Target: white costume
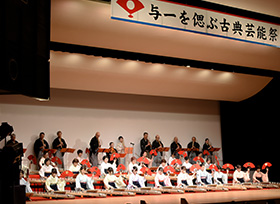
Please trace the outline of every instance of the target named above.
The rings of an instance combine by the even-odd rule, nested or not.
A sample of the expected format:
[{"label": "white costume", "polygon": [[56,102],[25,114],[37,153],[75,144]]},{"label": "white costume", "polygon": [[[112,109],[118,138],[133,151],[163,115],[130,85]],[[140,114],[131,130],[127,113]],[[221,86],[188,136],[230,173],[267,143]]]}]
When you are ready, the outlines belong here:
[{"label": "white costume", "polygon": [[126,186],[121,176],[119,177],[117,177],[114,175],[107,174],[103,181],[106,188],[114,188],[108,183],[115,183],[116,188],[125,188]]},{"label": "white costume", "polygon": [[189,174],[180,172],[180,173],[177,178],[177,187],[185,186],[187,184],[182,183],[182,181],[186,181],[189,186],[192,186],[193,185],[193,181],[192,181],[194,178],[194,176],[190,176]]},{"label": "white costume", "polygon": [[48,165],[46,165],[42,166],[42,167],[39,171],[40,178],[41,176],[42,178],[45,177],[45,173],[51,173],[52,169],[55,168],[57,171],[57,176],[60,176],[60,173],[57,167],[54,167],[52,165],[46,166]]},{"label": "white costume", "polygon": [[137,174],[136,175],[132,174],[131,174],[129,178],[128,190],[129,189],[135,188],[133,187],[135,186],[133,182],[137,182],[139,183],[141,187],[145,187],[145,180],[146,182],[145,178]]},{"label": "white costume", "polygon": [[246,172],[246,173],[242,171],[239,171],[235,170],[233,174],[233,183],[239,183],[238,178],[243,178],[244,180],[244,182],[246,182],[250,180],[249,173],[250,172]]},{"label": "white costume", "polygon": [[62,180],[56,176],[57,177],[53,177],[51,174],[47,179],[45,183],[45,184],[47,191],[51,191],[52,190],[51,185],[52,185],[56,184],[58,189],[58,191],[64,191],[65,183],[66,185],[65,180]]},{"label": "white costume", "polygon": [[202,180],[205,179],[206,179],[207,183],[212,184],[212,178],[211,174],[206,171],[206,169],[203,170],[205,171],[199,170],[197,172],[197,184],[199,185],[203,183]]},{"label": "white costume", "polygon": [[112,163],[114,164],[106,163],[103,161],[100,166],[101,171],[101,175],[107,174],[105,173],[105,169],[106,170],[110,167],[112,167],[114,171],[115,174],[116,170],[116,164]]},{"label": "white costume", "polygon": [[135,166],[137,168],[137,172],[138,174],[143,172],[140,171],[140,167],[135,163],[134,165],[132,162],[130,162],[128,168],[128,170],[129,174],[133,174],[132,171],[133,167]]},{"label": "white costume", "polygon": [[223,173],[224,172],[219,172],[215,171],[214,174],[214,183],[216,184],[220,184],[222,183],[218,180],[221,179],[222,179],[223,184],[227,184],[228,182],[228,178],[227,174]]},{"label": "white costume", "polygon": [[94,189],[93,182],[92,178],[88,177],[85,173],[84,175],[80,173],[79,173],[77,177],[76,178],[76,190],[83,188],[81,187],[81,183],[82,183],[86,184],[86,188],[91,190]]},{"label": "white costume", "polygon": [[75,166],[72,164],[69,169],[69,171],[74,172],[79,172],[81,167],[80,165]]},{"label": "white costume", "polygon": [[19,185],[25,185],[26,186],[25,191],[26,189],[26,193],[32,193],[33,192],[30,186],[30,183],[23,178],[21,178],[19,183],[21,184]]},{"label": "white costume", "polygon": [[161,186],[160,182],[164,182],[164,185],[167,186],[172,186],[171,181],[170,183],[170,178],[167,176],[166,175],[157,173],[155,177],[155,187],[161,187],[162,185]]}]

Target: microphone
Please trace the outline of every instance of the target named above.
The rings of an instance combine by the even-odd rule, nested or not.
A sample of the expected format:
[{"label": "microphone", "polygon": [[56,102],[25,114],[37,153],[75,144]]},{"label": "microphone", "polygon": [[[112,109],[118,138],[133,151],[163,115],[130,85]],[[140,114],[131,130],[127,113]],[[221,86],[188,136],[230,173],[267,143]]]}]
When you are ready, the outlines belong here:
[{"label": "microphone", "polygon": [[134,145],[134,143],[132,142],[129,143],[132,145]]}]

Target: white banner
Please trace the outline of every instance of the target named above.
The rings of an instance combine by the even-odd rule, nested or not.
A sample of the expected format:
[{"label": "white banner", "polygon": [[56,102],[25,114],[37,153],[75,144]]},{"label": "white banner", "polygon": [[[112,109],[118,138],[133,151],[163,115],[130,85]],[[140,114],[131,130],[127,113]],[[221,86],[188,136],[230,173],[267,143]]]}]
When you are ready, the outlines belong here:
[{"label": "white banner", "polygon": [[280,48],[280,44],[279,35],[280,25],[265,22],[228,14],[189,6],[182,4],[160,0],[111,0],[112,11],[111,16],[112,19],[120,20],[167,28],[203,34],[220,37],[243,41],[260,44],[277,47]]}]

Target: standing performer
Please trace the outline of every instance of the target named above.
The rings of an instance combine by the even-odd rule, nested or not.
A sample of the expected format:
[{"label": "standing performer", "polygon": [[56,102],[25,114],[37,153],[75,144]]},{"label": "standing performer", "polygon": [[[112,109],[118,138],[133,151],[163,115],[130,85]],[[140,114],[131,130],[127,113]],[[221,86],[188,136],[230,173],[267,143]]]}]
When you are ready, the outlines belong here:
[{"label": "standing performer", "polygon": [[[118,139],[119,141],[116,147],[118,153],[123,154],[125,153],[125,150],[126,146],[125,145],[123,136],[119,136]],[[119,158],[119,163],[125,165],[126,161],[125,163],[125,158]]]},{"label": "standing performer", "polygon": [[192,137],[192,141],[187,145],[187,148],[191,149],[188,153],[189,158],[191,163],[195,163],[193,160],[193,158],[197,156],[199,152],[200,145],[196,142],[196,137]]},{"label": "standing performer", "polygon": [[174,137],[174,141],[172,142],[170,146],[171,153],[172,154],[170,155],[175,154],[175,158],[178,159],[179,159],[179,155],[177,150],[181,149],[182,147],[180,143],[178,142],[178,138],[176,137]]},{"label": "standing performer", "polygon": [[148,133],[146,132],[143,133],[143,137],[140,141],[141,155],[142,156],[145,151],[146,151],[150,152],[151,150],[151,144],[149,140],[148,139]]},{"label": "standing performer", "polygon": [[92,190],[94,189],[93,182],[93,176],[92,178],[88,177],[86,173],[87,173],[87,167],[88,166],[85,165],[81,166],[80,171],[80,172],[76,178],[75,185],[76,185],[76,189],[77,191],[82,190],[80,191],[88,190],[88,189]]},{"label": "standing performer", "polygon": [[62,179],[58,178],[57,173],[58,173],[56,168],[53,168],[51,172],[51,174],[47,179],[45,183],[46,190],[49,191],[64,191],[64,190],[65,184],[66,186],[65,180],[60,180]]},{"label": "standing performer", "polygon": [[191,176],[186,172],[186,168],[187,167],[183,166],[181,167],[181,171],[177,178],[177,187],[184,187],[190,185],[188,186],[192,186],[193,184],[194,175],[192,176]]},{"label": "standing performer", "polygon": [[132,169],[132,173],[129,177],[128,189],[138,188],[143,187],[145,187],[145,181],[146,181],[144,177],[140,176],[137,172],[138,172],[138,169],[135,165]]},{"label": "standing performer", "polygon": [[234,185],[236,183],[241,183],[248,182],[250,180],[249,175],[250,170],[249,167],[246,173],[242,171],[241,170],[241,165],[237,165],[236,169],[233,174],[233,181]]},{"label": "standing performer", "polygon": [[11,135],[11,139],[7,142],[6,146],[8,146],[13,145],[18,143],[17,139],[16,141],[16,136],[13,132]]},{"label": "standing performer", "polygon": [[52,145],[53,149],[57,149],[56,154],[55,152],[55,156],[59,158],[62,162],[61,166],[59,163],[58,166],[60,168],[64,168],[64,161],[63,159],[64,153],[61,153],[61,149],[67,147],[67,145],[65,141],[62,137],[62,133],[63,132],[59,131],[57,133],[57,138],[53,141]]},{"label": "standing performer", "polygon": [[96,166],[97,168],[98,164],[98,151],[99,147],[101,147],[100,141],[99,137],[100,139],[100,132],[96,132],[95,136],[91,139],[90,144],[90,159],[89,157],[90,163],[93,165],[91,166]]},{"label": "standing performer", "polygon": [[170,178],[167,176],[163,174],[163,169],[161,166],[158,170],[158,171],[154,179],[155,181],[155,187],[159,188],[157,187],[168,186],[172,186],[171,181],[170,183]]},{"label": "standing performer", "polygon": [[47,141],[45,139],[44,141],[45,134],[46,133],[42,132],[39,134],[39,138],[35,141],[34,145],[34,149],[35,155],[37,158],[37,162],[39,162],[39,159],[43,156],[43,152],[45,149],[49,149],[49,145]]},{"label": "standing performer", "polygon": [[118,165],[118,160],[117,159],[111,160],[110,159],[112,154],[117,153],[119,152],[114,148],[114,142],[110,142],[109,145],[109,151],[110,152],[106,153],[107,158],[108,156],[109,162],[109,163],[114,164],[112,163],[116,163],[117,167]]},{"label": "standing performer", "polygon": [[[160,141],[160,137],[161,136],[157,135],[156,134],[155,139],[152,144],[152,149],[155,149],[164,147],[163,143]],[[155,156],[153,162],[153,166],[159,166],[163,155],[163,152],[157,152],[157,156]]]}]

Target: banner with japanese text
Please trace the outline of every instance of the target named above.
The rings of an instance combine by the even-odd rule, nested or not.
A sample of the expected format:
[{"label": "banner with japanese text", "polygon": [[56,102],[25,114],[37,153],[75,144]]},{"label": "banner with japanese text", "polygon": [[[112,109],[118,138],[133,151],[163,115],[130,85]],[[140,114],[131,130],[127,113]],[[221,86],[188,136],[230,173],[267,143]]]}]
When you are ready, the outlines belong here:
[{"label": "banner with japanese text", "polygon": [[243,41],[260,44],[277,47],[280,47],[279,33],[280,25],[265,22],[228,14],[189,6],[182,4],[160,0],[111,0],[112,11],[111,16],[112,19],[121,20],[143,24],[168,28],[197,33],[220,37]]}]

